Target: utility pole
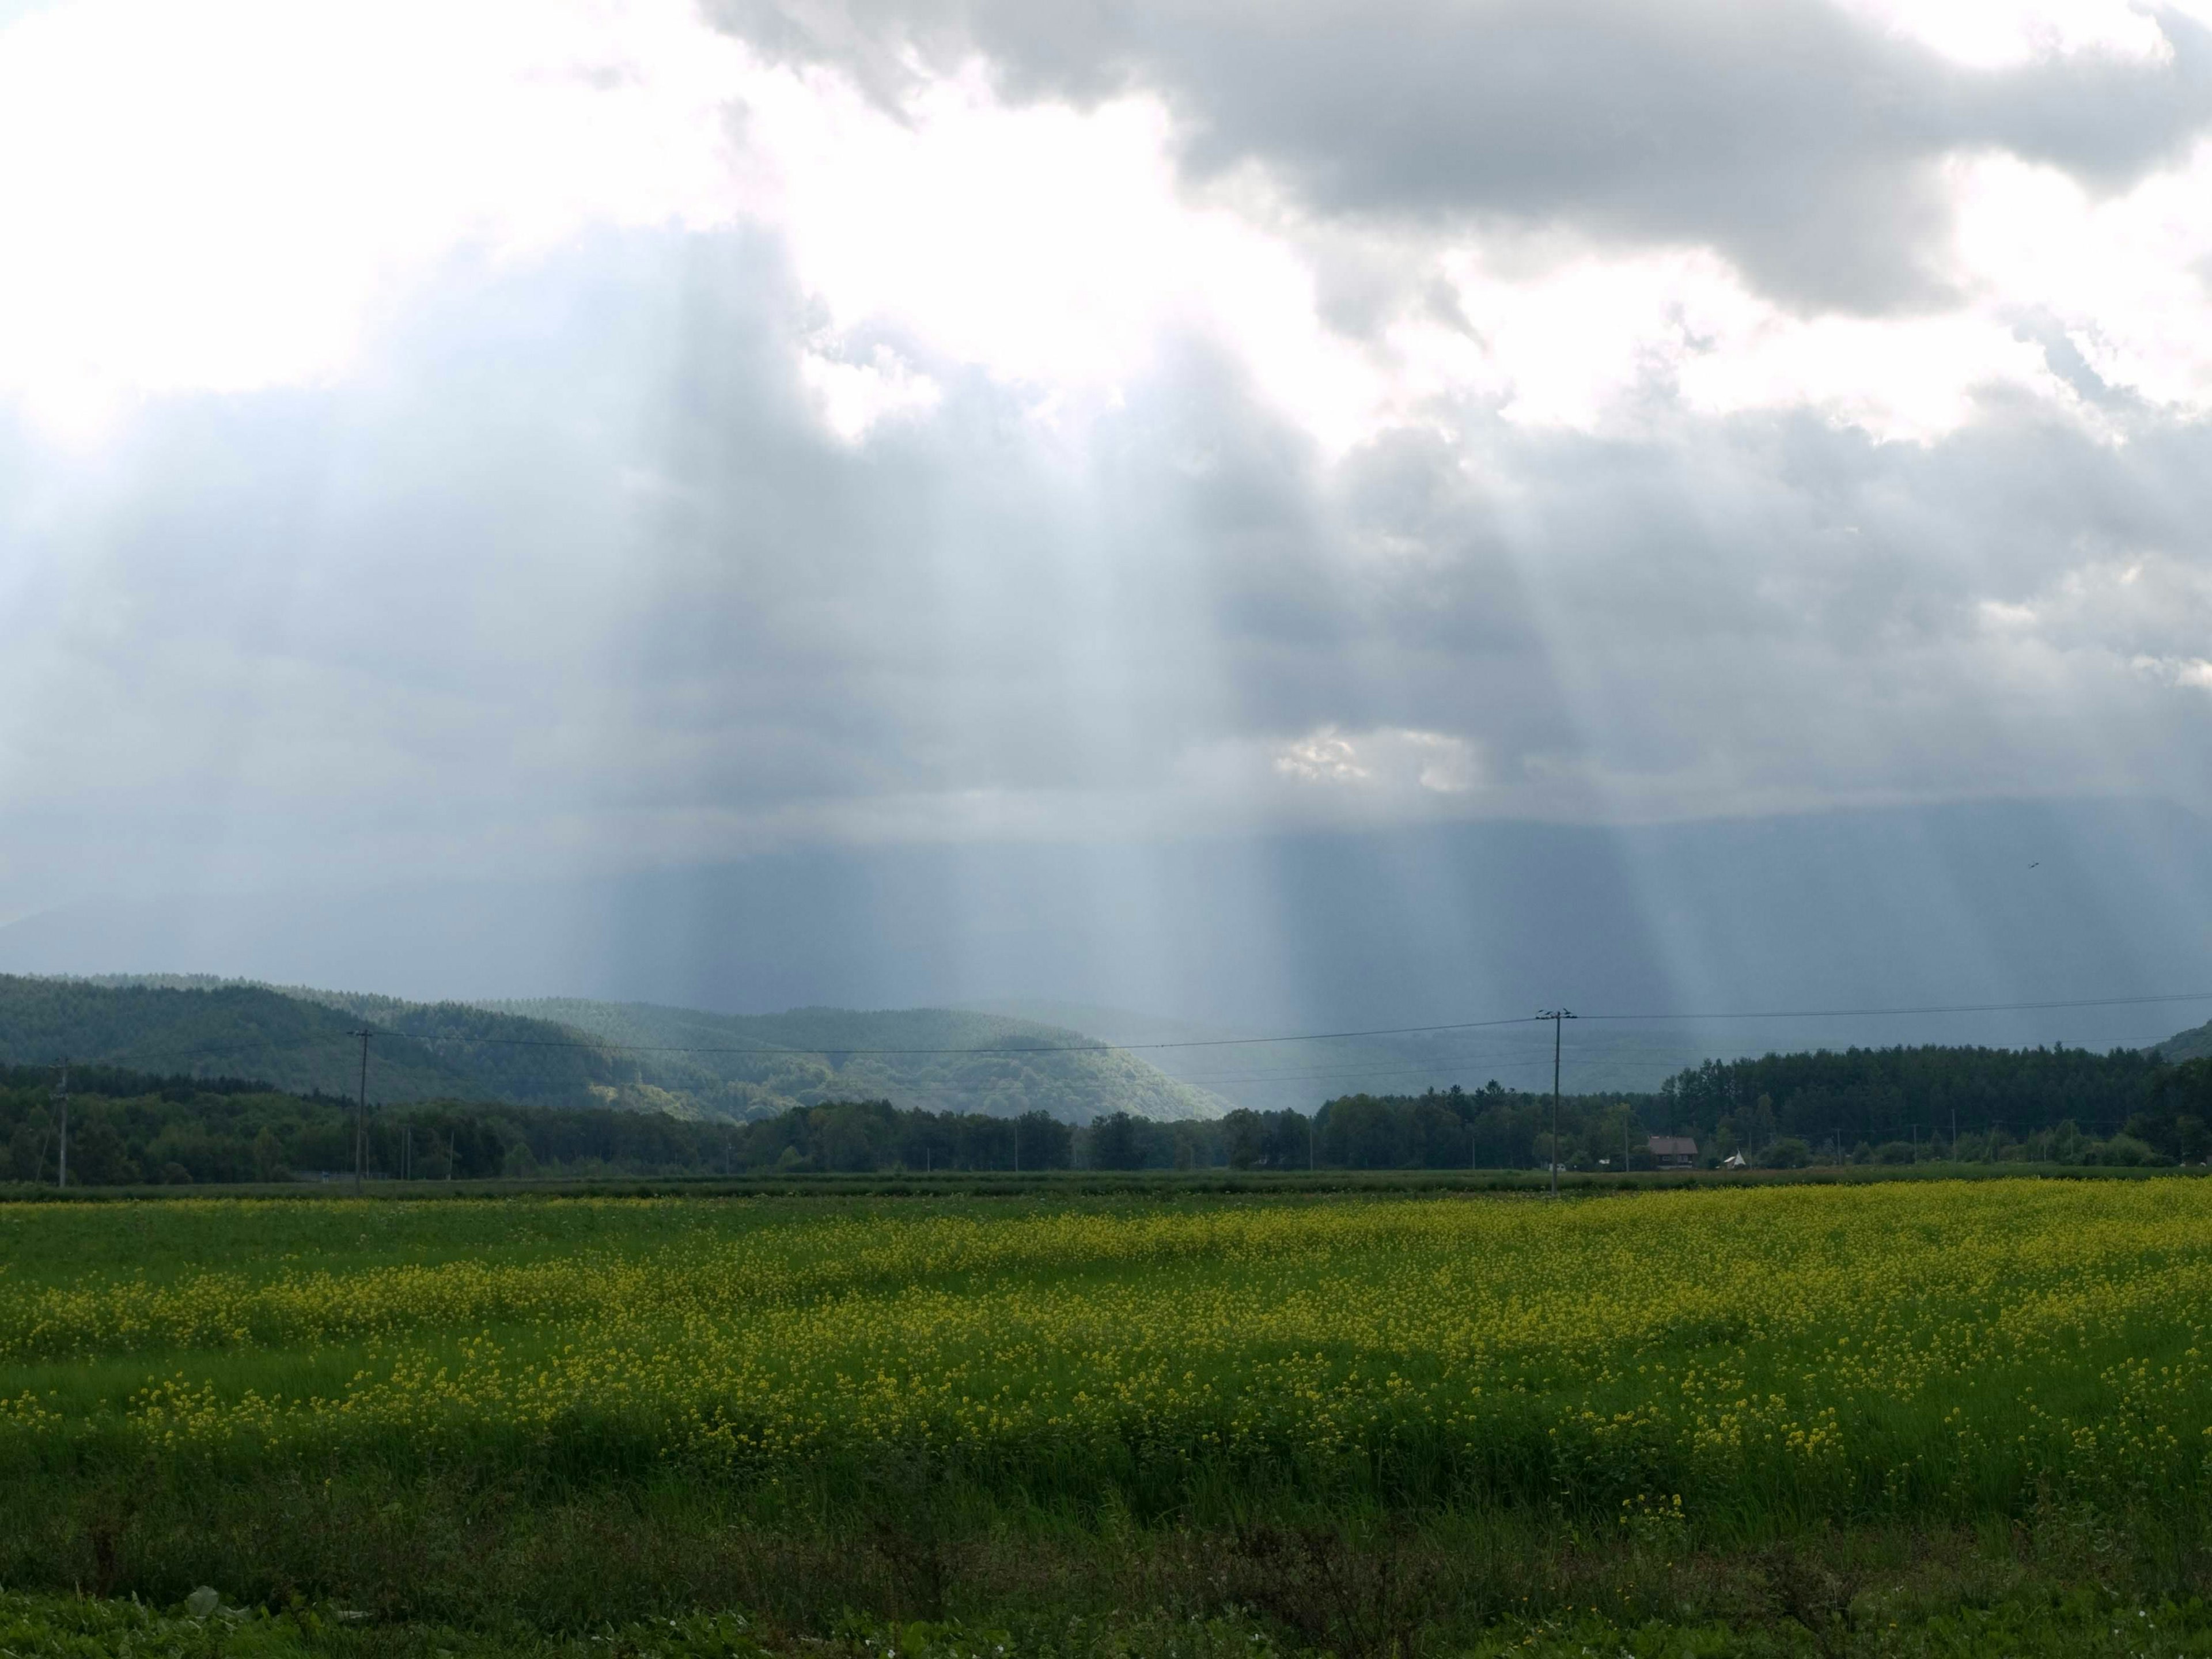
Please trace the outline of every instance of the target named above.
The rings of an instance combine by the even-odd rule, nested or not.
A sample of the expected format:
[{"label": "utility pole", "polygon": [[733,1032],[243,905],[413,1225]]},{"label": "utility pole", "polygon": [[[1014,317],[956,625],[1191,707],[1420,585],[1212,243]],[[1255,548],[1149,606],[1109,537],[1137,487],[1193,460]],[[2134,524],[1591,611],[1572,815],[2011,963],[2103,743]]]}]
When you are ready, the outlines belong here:
[{"label": "utility pole", "polygon": [[1563,1019],[1577,1017],[1571,1011],[1557,1008],[1540,1011],[1536,1018],[1551,1020],[1554,1025],[1554,1077],[1549,1158],[1551,1196],[1556,1200],[1559,1194],[1561,1030]]},{"label": "utility pole", "polygon": [[1958,1160],[1957,1137],[1957,1116],[1955,1106],[1951,1114],[1951,1127],[1953,1131],[1950,1149],[1950,1159],[1954,1162]]},{"label": "utility pole", "polygon": [[372,1031],[365,1026],[361,1030],[347,1034],[360,1039],[361,1048],[356,1127],[356,1161],[355,1186],[357,1197],[362,1194],[365,1175],[367,1151],[366,1134],[366,1076],[368,1060],[368,1049]]},{"label": "utility pole", "polygon": [[1314,1115],[1308,1118],[1309,1133],[1309,1172],[1313,1172],[1316,1168],[1316,1127],[1317,1121],[1317,1111]]},{"label": "utility pole", "polygon": [[1013,1172],[1018,1175],[1020,1171],[1019,1155],[1020,1149],[1019,1139],[1019,1127],[1020,1120],[1018,1116],[1013,1121]]},{"label": "utility pole", "polygon": [[65,1188],[67,1178],[66,1162],[68,1139],[68,1060],[65,1056],[60,1063],[60,1078],[55,1097],[58,1117],[58,1188]]}]

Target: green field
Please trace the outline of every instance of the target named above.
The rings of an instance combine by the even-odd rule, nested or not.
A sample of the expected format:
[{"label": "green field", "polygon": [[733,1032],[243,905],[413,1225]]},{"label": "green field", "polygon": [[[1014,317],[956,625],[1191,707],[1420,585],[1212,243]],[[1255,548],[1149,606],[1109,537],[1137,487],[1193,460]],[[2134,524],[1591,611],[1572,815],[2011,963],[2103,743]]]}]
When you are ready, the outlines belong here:
[{"label": "green field", "polygon": [[[0,1650],[40,1651],[641,1651],[1243,1652],[2212,1652],[2212,1618],[2195,1601],[2212,1575],[2212,1183],[2172,1177],[2131,1182],[2005,1180],[1607,1194],[1552,1203],[1531,1194],[231,1200],[0,1206]],[[185,1608],[206,1585],[223,1610]]]}]

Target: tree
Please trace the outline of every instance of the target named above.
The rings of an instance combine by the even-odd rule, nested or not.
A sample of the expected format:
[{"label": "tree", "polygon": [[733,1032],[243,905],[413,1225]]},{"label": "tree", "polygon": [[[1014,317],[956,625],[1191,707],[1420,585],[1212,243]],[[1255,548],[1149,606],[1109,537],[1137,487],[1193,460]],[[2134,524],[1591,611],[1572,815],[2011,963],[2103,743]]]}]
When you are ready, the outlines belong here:
[{"label": "tree", "polygon": [[1459,1116],[1437,1100],[1425,1097],[1414,1103],[1408,1116],[1406,1136],[1411,1161],[1420,1168],[1465,1168],[1470,1161],[1471,1146],[1470,1135]]},{"label": "tree", "polygon": [[14,1179],[28,1182],[44,1179],[52,1133],[52,1122],[43,1106],[33,1106],[27,1111],[15,1129],[10,1141],[10,1160]]},{"label": "tree", "polygon": [[133,1181],[138,1176],[138,1167],[129,1156],[123,1137],[113,1126],[103,1118],[90,1118],[72,1135],[70,1149],[70,1182],[92,1186],[117,1185]]},{"label": "tree", "polygon": [[1091,1146],[1092,1166],[1103,1170],[1135,1170],[1144,1167],[1145,1151],[1137,1121],[1127,1113],[1117,1112],[1097,1120],[1091,1127]]},{"label": "tree", "polygon": [[1399,1117],[1391,1103],[1363,1094],[1346,1097],[1326,1104],[1317,1124],[1322,1163],[1356,1170],[1397,1167],[1402,1158]]},{"label": "tree", "polygon": [[1811,1149],[1802,1138],[1784,1137],[1776,1140],[1765,1149],[1759,1161],[1765,1167],[1778,1169],[1799,1169],[1806,1167],[1811,1162]]},{"label": "tree", "polygon": [[1043,1111],[1032,1111],[1024,1114],[1016,1122],[1019,1138],[1020,1164],[1023,1170],[1069,1168],[1072,1163],[1073,1134],[1072,1127]]}]

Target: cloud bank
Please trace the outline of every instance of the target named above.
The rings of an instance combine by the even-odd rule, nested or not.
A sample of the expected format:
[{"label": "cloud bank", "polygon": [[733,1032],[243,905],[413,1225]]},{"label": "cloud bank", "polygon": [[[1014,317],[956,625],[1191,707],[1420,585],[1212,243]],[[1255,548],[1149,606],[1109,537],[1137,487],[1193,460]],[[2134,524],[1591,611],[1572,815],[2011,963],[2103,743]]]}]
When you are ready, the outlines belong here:
[{"label": "cloud bank", "polygon": [[2015,797],[2149,796],[2203,810],[2211,701],[2212,33],[2182,7],[1553,4],[1182,5],[499,3],[297,9],[223,0],[184,22],[140,0],[59,0],[0,29],[0,206],[15,248],[0,284],[0,908],[134,888],[633,871],[815,845],[1164,840],[1284,829],[1381,830],[1470,819],[1661,823]]}]

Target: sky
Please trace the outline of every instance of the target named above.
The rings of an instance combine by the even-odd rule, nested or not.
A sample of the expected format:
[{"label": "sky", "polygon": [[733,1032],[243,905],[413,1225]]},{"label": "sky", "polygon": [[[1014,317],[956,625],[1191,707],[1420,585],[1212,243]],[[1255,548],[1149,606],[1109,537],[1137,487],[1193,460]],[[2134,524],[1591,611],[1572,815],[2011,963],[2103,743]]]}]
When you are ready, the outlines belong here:
[{"label": "sky", "polygon": [[[1251,944],[1340,962],[1352,936],[1313,927],[1309,878],[1479,931],[1551,830],[1619,869],[1662,995],[1759,994],[1723,911],[1791,939],[1864,905],[1784,879],[1728,891],[1722,848],[1768,823],[1814,860],[1850,824],[1894,851],[2008,811],[1999,859],[2038,864],[2025,827],[2102,819],[2078,854],[2133,884],[2104,917],[2156,918],[2156,948],[2065,981],[2085,994],[2191,975],[2209,886],[2166,855],[2212,803],[2212,6],[2089,0],[1360,0],[1037,6],[996,0],[202,0],[0,1],[0,919],[120,903],[345,891],[599,893],[709,872],[843,870],[751,953],[724,951],[684,994],[726,1004],[894,994],[891,981],[774,971],[809,927],[932,951],[847,897],[868,868],[1021,945],[909,980],[917,994],[1106,994],[1176,1014],[1209,995],[1174,976],[1051,975],[1050,962],[1168,949],[1191,904]],[[1948,916],[1917,977],[2006,985],[2016,921],[1964,899],[1950,849],[1899,874],[1875,908]],[[1382,848],[1364,878],[1273,855],[1261,896],[1176,886],[1219,848]],[[416,975],[475,995],[578,986],[587,952]],[[1573,957],[1501,923],[1480,994],[1506,997]],[[189,939],[125,930],[103,945],[115,969],[206,968]],[[1042,915],[1006,871],[1054,860],[1091,916]],[[1261,991],[1211,1008],[1257,1020],[1359,997]],[[264,971],[270,947],[236,945],[224,970]]]}]

